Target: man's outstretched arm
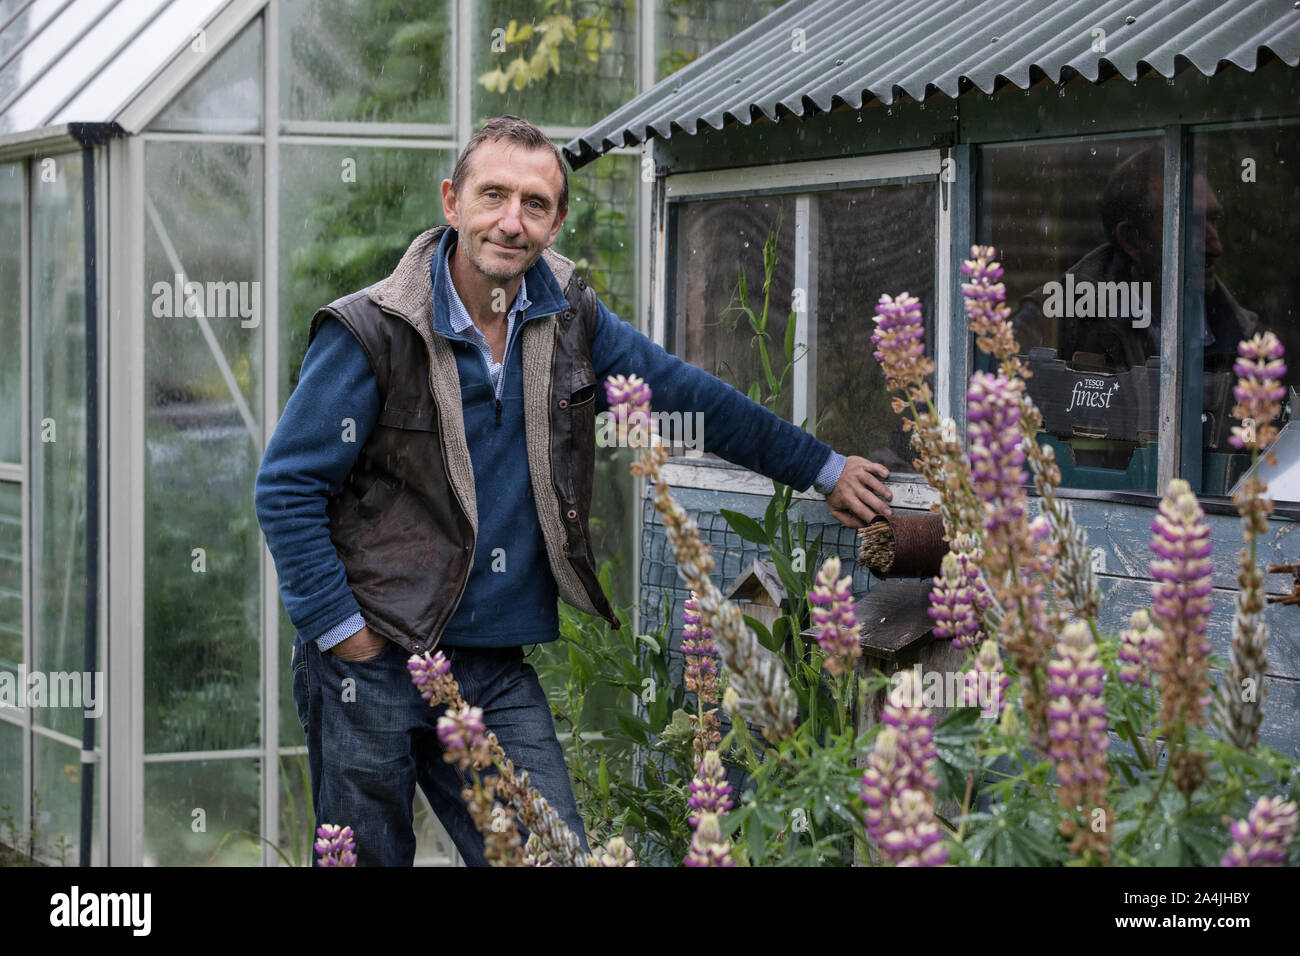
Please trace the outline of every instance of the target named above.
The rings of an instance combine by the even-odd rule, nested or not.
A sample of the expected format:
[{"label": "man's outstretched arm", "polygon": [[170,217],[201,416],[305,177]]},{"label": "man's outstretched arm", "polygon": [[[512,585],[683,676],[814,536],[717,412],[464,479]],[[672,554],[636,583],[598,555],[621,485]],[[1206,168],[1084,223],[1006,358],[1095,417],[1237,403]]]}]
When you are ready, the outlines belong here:
[{"label": "man's outstretched arm", "polygon": [[[653,392],[654,410],[703,416],[702,449],[801,491],[812,485],[827,497],[833,516],[850,527],[861,527],[878,514],[889,514],[890,491],[883,482],[889,473],[883,466],[853,455],[843,460],[827,445],[715,377],[669,353],[627,323],[620,320],[601,304],[592,349],[593,366],[599,381],[616,374],[635,374],[646,380]],[[602,388],[597,390],[598,409],[608,408]]]}]

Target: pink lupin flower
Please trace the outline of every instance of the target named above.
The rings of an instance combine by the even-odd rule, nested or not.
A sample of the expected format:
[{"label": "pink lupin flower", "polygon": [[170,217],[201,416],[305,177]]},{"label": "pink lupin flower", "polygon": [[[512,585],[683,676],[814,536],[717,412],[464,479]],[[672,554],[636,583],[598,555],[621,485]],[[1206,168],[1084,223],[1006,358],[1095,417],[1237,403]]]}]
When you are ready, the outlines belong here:
[{"label": "pink lupin flower", "polygon": [[1212,578],[1210,530],[1198,501],[1185,480],[1172,479],[1152,525],[1151,548],[1157,557],[1149,565],[1153,577],[1151,619],[1161,634],[1157,669],[1161,676],[1161,724],[1203,725],[1203,709],[1209,702],[1209,656],[1211,648],[1206,636],[1211,603]]},{"label": "pink lupin flower", "polygon": [[314,846],[318,855],[317,866],[326,867],[355,867],[357,862],[356,849],[353,830],[350,826],[341,826],[330,824],[325,824],[317,828],[317,839]]},{"label": "pink lupin flower", "polygon": [[934,622],[934,632],[937,637],[950,639],[954,647],[967,650],[982,642],[983,632],[978,604],[981,591],[978,582],[978,569],[967,555],[948,552],[942,559],[940,576],[934,578],[930,598],[929,616]]},{"label": "pink lupin flower", "polygon": [[1020,395],[1024,382],[977,371],[972,377],[967,397],[973,489],[985,505],[984,528],[989,534],[1025,517],[1024,471],[1025,455],[1019,427],[1021,414]]},{"label": "pink lupin flower", "polygon": [[461,770],[467,769],[471,764],[478,768],[484,767],[492,759],[491,748],[481,708],[468,705],[458,710],[451,710],[437,721],[436,732],[444,748],[444,760],[457,763]]},{"label": "pink lupin flower", "polygon": [[1157,666],[1161,637],[1157,629],[1152,625],[1147,609],[1139,609],[1131,614],[1129,627],[1120,632],[1119,659],[1122,663],[1118,678],[1127,684],[1140,683],[1144,688],[1151,685],[1151,674]]},{"label": "pink lupin flower", "polygon": [[1263,796],[1252,807],[1246,820],[1233,822],[1231,832],[1234,842],[1219,864],[1223,867],[1276,867],[1285,865],[1287,849],[1294,838],[1299,818],[1296,801],[1284,802],[1280,799]]},{"label": "pink lupin flower", "polygon": [[723,839],[718,814],[710,812],[700,815],[684,865],[690,867],[733,867],[737,864],[731,857],[731,848],[730,841]]},{"label": "pink lupin flower", "polygon": [[451,703],[459,694],[458,685],[451,673],[451,665],[443,652],[439,651],[431,657],[427,652],[423,656],[413,655],[406,664],[412,681],[421,693],[421,697],[434,706],[441,703]]},{"label": "pink lupin flower", "polygon": [[[1106,810],[1104,802],[1108,775],[1106,764],[1109,741],[1104,682],[1105,670],[1098,658],[1098,648],[1086,623],[1075,620],[1067,625],[1047,666],[1048,684],[1049,754],[1054,761],[1059,784],[1058,799],[1067,812],[1081,807],[1090,813],[1097,809]],[[1080,825],[1071,816],[1061,825],[1065,835],[1074,837],[1071,847],[1074,852],[1091,849],[1104,859],[1109,851],[1109,831]]]},{"label": "pink lupin flower", "polygon": [[1288,369],[1283,361],[1284,347],[1273,332],[1263,332],[1239,343],[1234,372],[1239,377],[1233,393],[1238,403],[1232,414],[1242,421],[1242,425],[1233,427],[1229,442],[1235,448],[1267,448],[1277,436],[1277,429],[1271,424],[1278,415],[1286,395],[1286,386],[1280,381]]},{"label": "pink lupin flower", "polygon": [[716,814],[720,816],[728,811],[735,803],[729,798],[733,788],[726,781],[725,769],[716,750],[709,750],[704,753],[703,758],[690,783],[690,796],[687,803],[691,811],[689,820],[693,828],[698,827],[700,820],[704,814]]},{"label": "pink lupin flower", "polygon": [[841,562],[839,556],[832,556],[823,563],[808,597],[811,607],[811,616],[817,642],[825,654],[823,666],[833,677],[852,672],[861,652],[861,627],[856,618],[851,590],[852,576],[840,578]]},{"label": "pink lupin flower", "polygon": [[713,639],[712,630],[706,627],[702,628],[702,617],[698,611],[695,592],[693,590],[684,605],[683,618],[684,622],[681,649],[685,662],[684,682],[687,691],[696,693],[702,703],[718,703],[718,673],[717,646]]},{"label": "pink lupin flower", "polygon": [[888,388],[895,390],[920,385],[928,374],[933,371],[933,362],[926,358],[924,340],[925,331],[919,299],[904,292],[896,299],[883,294],[875,308],[876,315],[873,320],[878,326],[872,334],[872,342],[877,348],[873,355],[882,364]]},{"label": "pink lupin flower", "polygon": [[965,675],[965,698],[967,706],[980,705],[984,717],[994,717],[1000,715],[1006,704],[1006,692],[1010,684],[1010,677],[1006,672],[996,643],[992,640],[984,640],[971,668]]},{"label": "pink lupin flower", "polygon": [[921,682],[914,671],[904,671],[880,715],[883,726],[877,737],[861,779],[860,797],[864,805],[864,821],[868,834],[880,850],[884,859],[894,865],[933,866],[946,863],[947,855],[935,814],[934,795],[939,783],[934,767],[937,753],[933,740],[933,717],[927,708],[919,706]]}]

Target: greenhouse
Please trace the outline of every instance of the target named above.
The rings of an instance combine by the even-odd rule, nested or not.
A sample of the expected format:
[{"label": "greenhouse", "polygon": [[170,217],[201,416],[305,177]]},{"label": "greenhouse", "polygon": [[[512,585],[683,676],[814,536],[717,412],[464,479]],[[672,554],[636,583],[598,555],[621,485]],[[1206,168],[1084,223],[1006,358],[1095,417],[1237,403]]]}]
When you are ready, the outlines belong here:
[{"label": "greenhouse", "polygon": [[[527,651],[547,696],[591,852],[513,781],[471,812],[496,862],[616,865],[1064,864],[1070,862],[1195,865],[1247,857],[1294,864],[1300,724],[1300,560],[1290,536],[1300,513],[1300,437],[1290,421],[1299,369],[1300,11],[1288,0],[1160,2],[725,0],[0,0],[0,338],[0,857],[0,865],[300,866],[348,856],[314,812],[305,718],[290,689],[302,661],[254,496],[260,465],[299,380],[318,308],[388,277],[417,235],[444,222],[441,189],[477,128],[506,113],[535,122],[568,161],[569,212],[553,245],[615,317],[841,455],[889,469],[890,521],[846,520],[833,497],[739,466],[704,447],[646,446],[628,435],[628,411],[650,410],[636,383],[595,383],[620,437],[597,443],[588,529],[596,570],[619,624],[559,602],[559,638]],[[414,791],[415,865],[464,863],[422,786]],[[1096,709],[1068,747],[1050,732],[1070,706]],[[1223,816],[1269,832],[1282,849],[1246,850]],[[465,705],[426,672],[430,704]],[[925,676],[946,678],[952,692],[919,702]],[[915,778],[891,781],[896,751],[915,761]],[[1026,429],[1024,444],[993,433],[989,419]],[[907,528],[927,537],[909,565]],[[1058,694],[1061,667],[1081,676]]]}]

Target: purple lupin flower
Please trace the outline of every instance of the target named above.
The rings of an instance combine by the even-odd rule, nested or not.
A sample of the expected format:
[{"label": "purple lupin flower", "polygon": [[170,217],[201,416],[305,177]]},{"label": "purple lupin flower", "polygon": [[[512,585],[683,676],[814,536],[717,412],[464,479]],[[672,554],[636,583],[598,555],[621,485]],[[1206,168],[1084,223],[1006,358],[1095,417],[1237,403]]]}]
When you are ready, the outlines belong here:
[{"label": "purple lupin flower", "polygon": [[977,371],[972,377],[967,395],[972,479],[973,488],[985,505],[984,526],[990,536],[1025,517],[1024,470],[1025,455],[1019,425],[1021,410],[1019,393],[1023,385],[1022,381]]},{"label": "purple lupin flower", "polygon": [[811,606],[811,617],[816,639],[825,655],[823,666],[833,677],[852,672],[861,652],[861,627],[856,618],[851,590],[852,576],[840,578],[841,562],[839,556],[832,556],[824,562],[808,595]]},{"label": "purple lupin flower", "polygon": [[349,826],[341,826],[330,824],[324,824],[317,828],[314,846],[318,856],[317,866],[326,867],[355,867],[357,862],[356,848],[353,829]]},{"label": "purple lupin flower", "polygon": [[954,647],[965,649],[973,648],[981,642],[983,635],[982,624],[977,606],[980,592],[978,581],[978,569],[967,555],[948,552],[942,559],[940,576],[934,578],[928,613],[934,624],[934,632],[937,637],[950,639]]},{"label": "purple lupin flower", "polygon": [[438,719],[436,727],[437,735],[444,748],[444,760],[457,763],[461,770],[465,770],[472,764],[477,768],[483,767],[491,758],[490,746],[481,708],[466,705],[459,710],[452,710]]},{"label": "purple lupin flower", "polygon": [[[1058,799],[1068,814],[1080,807],[1090,815],[1098,809],[1107,812],[1104,801],[1108,777],[1106,762],[1109,744],[1104,682],[1105,670],[1098,658],[1098,648],[1086,623],[1076,620],[1067,624],[1047,666],[1048,686],[1049,754],[1054,761],[1059,784]],[[1071,848],[1075,853],[1092,850],[1105,860],[1109,852],[1109,830],[1094,831],[1090,825],[1081,826],[1071,815],[1062,824],[1063,834],[1074,837]]]},{"label": "purple lupin flower", "polygon": [[421,691],[421,697],[429,702],[431,706],[454,701],[459,695],[458,683],[452,675],[450,662],[441,650],[431,656],[427,652],[423,655],[414,655],[406,662],[413,684]]},{"label": "purple lupin flower", "polygon": [[1274,332],[1264,332],[1238,344],[1238,358],[1234,365],[1234,373],[1239,377],[1233,393],[1238,403],[1232,414],[1244,423],[1240,426],[1234,426],[1229,441],[1234,448],[1262,449],[1271,444],[1277,433],[1271,423],[1278,415],[1286,395],[1286,386],[1280,381],[1288,369],[1283,360],[1284,349]]},{"label": "purple lupin flower", "polygon": [[1298,818],[1297,804],[1293,801],[1285,802],[1280,799],[1263,796],[1252,807],[1246,820],[1235,821],[1230,829],[1234,842],[1220,862],[1220,867],[1276,867],[1285,865],[1287,850],[1296,833]]},{"label": "purple lupin flower", "polygon": [[984,640],[971,668],[965,675],[965,701],[967,706],[978,705],[981,709],[981,716],[993,718],[1001,714],[1006,705],[1006,692],[1010,684],[1010,676],[1006,673],[996,642],[992,640]]},{"label": "purple lupin flower", "polygon": [[876,306],[874,321],[877,327],[871,337],[876,349],[873,356],[882,363],[888,389],[897,390],[920,385],[933,368],[933,363],[925,357],[925,332],[919,300],[905,292],[896,298],[883,294]]},{"label": "purple lupin flower", "polygon": [[1161,638],[1157,629],[1152,625],[1147,609],[1139,609],[1131,615],[1128,629],[1121,630],[1118,656],[1121,663],[1119,679],[1126,683],[1141,683],[1143,687],[1149,687],[1151,683],[1150,675],[1157,666]]},{"label": "purple lupin flower", "polygon": [[689,851],[684,861],[684,865],[690,867],[733,867],[737,864],[731,857],[731,842],[722,838],[718,813],[701,813],[694,833]]},{"label": "purple lupin flower", "polygon": [[709,750],[704,753],[703,758],[690,783],[690,796],[687,804],[691,812],[689,819],[692,827],[696,828],[704,814],[716,814],[720,816],[728,811],[735,803],[729,798],[733,788],[726,782],[725,769],[716,750]]},{"label": "purple lupin flower", "polygon": [[691,595],[684,604],[683,617],[684,623],[681,650],[685,660],[684,682],[687,691],[696,693],[702,703],[718,703],[718,672],[717,647],[710,628],[702,627],[702,617],[698,610],[695,592],[691,590]]},{"label": "purple lupin flower", "polygon": [[904,671],[880,715],[883,726],[869,755],[861,780],[860,796],[864,805],[864,822],[868,833],[886,861],[895,865],[922,866],[942,865],[948,857],[935,815],[934,795],[939,783],[934,767],[937,752],[933,740],[933,717],[927,709],[920,706],[920,681],[915,671]]},{"label": "purple lupin flower", "polygon": [[970,329],[977,337],[977,343],[981,349],[1004,360],[1014,356],[1018,350],[1014,338],[1013,330],[1008,319],[1010,312],[1006,304],[1006,290],[1001,280],[1004,271],[996,259],[995,247],[975,245],[971,249],[972,259],[962,262],[961,271],[971,280],[961,286]]},{"label": "purple lupin flower", "polygon": [[1210,689],[1208,659],[1211,649],[1206,633],[1211,604],[1212,576],[1210,531],[1198,501],[1185,480],[1172,479],[1152,525],[1151,548],[1157,557],[1149,565],[1153,577],[1151,619],[1160,633],[1160,648],[1156,669],[1161,675],[1161,724],[1181,723],[1189,727],[1202,726]]}]

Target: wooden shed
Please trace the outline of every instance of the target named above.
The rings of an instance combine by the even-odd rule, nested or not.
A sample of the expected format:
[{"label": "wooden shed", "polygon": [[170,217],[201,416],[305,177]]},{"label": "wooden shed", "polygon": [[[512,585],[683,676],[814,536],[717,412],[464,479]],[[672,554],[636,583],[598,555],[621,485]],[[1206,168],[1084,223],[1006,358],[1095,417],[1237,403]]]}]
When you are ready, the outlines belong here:
[{"label": "wooden shed", "polygon": [[[1227,659],[1242,531],[1230,495],[1249,461],[1227,445],[1235,343],[1255,330],[1272,329],[1294,358],[1285,384],[1300,384],[1300,79],[1300,8],[1288,0],[1099,3],[1061,0],[932,3],[925,0],[810,0],[786,5],[576,136],[565,149],[578,168],[614,149],[649,143],[654,155],[642,168],[654,180],[651,300],[645,326],[665,348],[746,391],[763,380],[751,345],[756,333],[735,308],[742,296],[757,310],[768,290],[769,341],[780,343],[793,323],[793,360],[776,355],[774,374],[789,376],[772,408],[844,453],[880,461],[892,469],[895,511],[925,511],[937,498],[918,474],[870,343],[872,310],[880,295],[908,291],[922,301],[939,411],[964,431],[967,381],[985,362],[967,332],[957,267],[975,243],[997,246],[1032,396],[1046,415],[1039,441],[1053,446],[1076,518],[1086,529],[1103,595],[1103,625],[1114,629],[1149,600],[1150,527],[1161,493],[1176,476],[1189,481],[1207,515],[1214,541],[1213,649]],[[772,487],[767,480],[707,457],[671,464],[665,476],[719,553],[735,544],[716,515],[723,507],[760,517]],[[1300,608],[1272,603],[1263,740],[1300,755]],[[1264,567],[1296,562],[1300,488],[1287,471],[1288,448],[1271,487],[1277,505],[1258,557]],[[641,543],[642,629],[658,623],[655,568],[665,563],[661,526],[646,502]],[[796,507],[850,567],[854,533],[833,520],[819,494],[799,494]],[[1291,594],[1293,576],[1277,571],[1264,579],[1271,595]],[[860,571],[859,596],[876,584]],[[762,555],[750,547],[738,556],[742,564]]]}]

